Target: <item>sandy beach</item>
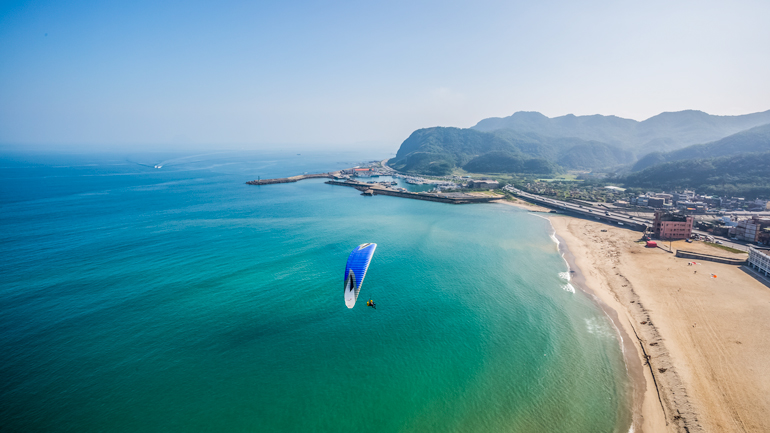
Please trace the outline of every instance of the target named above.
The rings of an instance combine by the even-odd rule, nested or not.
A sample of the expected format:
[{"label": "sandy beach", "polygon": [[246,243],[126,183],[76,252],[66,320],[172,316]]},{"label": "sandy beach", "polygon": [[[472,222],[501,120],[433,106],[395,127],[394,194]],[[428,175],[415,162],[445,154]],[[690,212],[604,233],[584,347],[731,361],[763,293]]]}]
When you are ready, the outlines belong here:
[{"label": "sandy beach", "polygon": [[[602,223],[559,215],[550,215],[550,219],[558,237],[566,243],[568,250],[564,256],[580,270],[574,284],[593,295],[617,326],[623,338],[629,373],[636,384],[634,432],[770,432],[770,375],[765,371],[770,357],[770,347],[767,343],[770,330],[770,288],[750,274],[743,267],[696,260],[679,258],[659,248],[647,248],[639,241],[640,233]],[[673,248],[727,257],[746,257],[696,242],[672,242]]]},{"label": "sandy beach", "polygon": [[492,203],[499,203],[508,205],[534,212],[540,212],[549,213],[551,209],[532,203],[519,199],[512,200],[497,200]]}]

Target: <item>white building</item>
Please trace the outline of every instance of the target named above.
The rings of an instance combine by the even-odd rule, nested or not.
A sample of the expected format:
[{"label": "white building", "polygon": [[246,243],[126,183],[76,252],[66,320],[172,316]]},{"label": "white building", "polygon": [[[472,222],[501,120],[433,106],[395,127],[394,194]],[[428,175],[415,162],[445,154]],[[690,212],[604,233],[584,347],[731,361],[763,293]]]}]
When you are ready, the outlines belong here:
[{"label": "white building", "polygon": [[770,276],[770,249],[764,248],[760,248],[750,247],[748,262],[748,266],[750,267],[759,273],[766,276]]}]

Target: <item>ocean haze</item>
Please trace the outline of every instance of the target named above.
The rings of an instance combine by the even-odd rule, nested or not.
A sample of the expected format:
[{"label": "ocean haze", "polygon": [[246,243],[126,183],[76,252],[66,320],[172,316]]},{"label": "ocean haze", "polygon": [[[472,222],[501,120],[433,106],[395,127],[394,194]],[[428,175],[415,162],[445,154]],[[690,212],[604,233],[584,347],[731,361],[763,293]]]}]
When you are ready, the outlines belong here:
[{"label": "ocean haze", "polygon": [[766,26],[770,5],[766,2],[646,2],[642,4],[594,2],[421,2],[394,2],[362,5],[347,3],[220,3],[216,5],[141,1],[129,3],[47,2],[4,2],[0,10],[0,143],[114,146],[140,144],[234,145],[265,149],[297,142],[352,149],[370,144],[394,150],[415,129],[434,126],[469,127],[481,119],[524,110],[538,111],[549,116],[601,114],[641,120],[661,112],[695,109],[724,116],[767,110],[770,58],[759,55],[770,42]]}]

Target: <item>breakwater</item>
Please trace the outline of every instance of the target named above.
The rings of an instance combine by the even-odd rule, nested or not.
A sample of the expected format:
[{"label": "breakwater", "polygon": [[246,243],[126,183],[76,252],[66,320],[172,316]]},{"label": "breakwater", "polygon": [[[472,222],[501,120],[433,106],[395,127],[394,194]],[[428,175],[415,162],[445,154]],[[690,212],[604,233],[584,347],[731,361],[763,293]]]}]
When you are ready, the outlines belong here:
[{"label": "breakwater", "polygon": [[729,258],[727,257],[715,256],[707,254],[688,251],[682,250],[676,250],[676,257],[685,258],[696,259],[721,263],[735,265],[743,265],[747,263],[747,259]]},{"label": "breakwater", "polygon": [[331,173],[309,174],[301,175],[284,178],[266,179],[253,180],[245,183],[251,185],[265,185],[287,183],[295,182],[306,179],[321,178],[327,178],[332,179],[326,182],[326,184],[351,187],[366,193],[366,195],[382,195],[446,203],[455,204],[488,203],[505,197],[497,195],[487,196],[482,196],[456,192],[452,193],[411,192],[394,189],[382,184],[360,182],[352,180],[348,180],[340,177],[340,172],[329,172]]},{"label": "breakwater", "polygon": [[253,185],[261,185],[276,184],[296,182],[301,180],[315,178],[334,178],[335,173],[323,173],[319,174],[310,174],[294,176],[286,178],[264,179],[254,180],[246,182],[246,184]]},{"label": "breakwater", "polygon": [[446,203],[455,204],[486,203],[503,198],[502,196],[487,196],[483,197],[460,193],[441,194],[435,193],[398,191],[375,184],[364,183],[351,181],[343,181],[331,180],[326,182],[326,184],[352,187],[360,191],[364,191],[371,190],[372,195],[383,195],[413,199]]}]

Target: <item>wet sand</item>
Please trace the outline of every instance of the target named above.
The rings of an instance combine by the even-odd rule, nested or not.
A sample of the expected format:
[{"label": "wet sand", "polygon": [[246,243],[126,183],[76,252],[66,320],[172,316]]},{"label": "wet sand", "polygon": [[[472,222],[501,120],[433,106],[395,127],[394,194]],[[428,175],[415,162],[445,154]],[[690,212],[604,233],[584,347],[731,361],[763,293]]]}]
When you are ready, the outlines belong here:
[{"label": "wet sand", "polygon": [[[623,339],[629,372],[635,384],[634,432],[770,432],[770,375],[765,372],[770,359],[770,346],[767,342],[770,331],[770,288],[750,275],[743,267],[695,260],[699,265],[688,265],[694,260],[679,258],[658,248],[646,248],[639,242],[640,233],[584,219],[549,215],[558,236],[568,247],[565,257],[581,271],[574,283],[595,297],[617,326]],[[699,242],[690,243],[672,242],[673,248],[729,257],[746,257],[709,246]]]},{"label": "wet sand", "polygon": [[540,212],[549,213],[551,209],[535,204],[519,199],[515,199],[515,201],[507,200],[497,200],[492,203],[499,203],[508,205],[535,212]]}]

